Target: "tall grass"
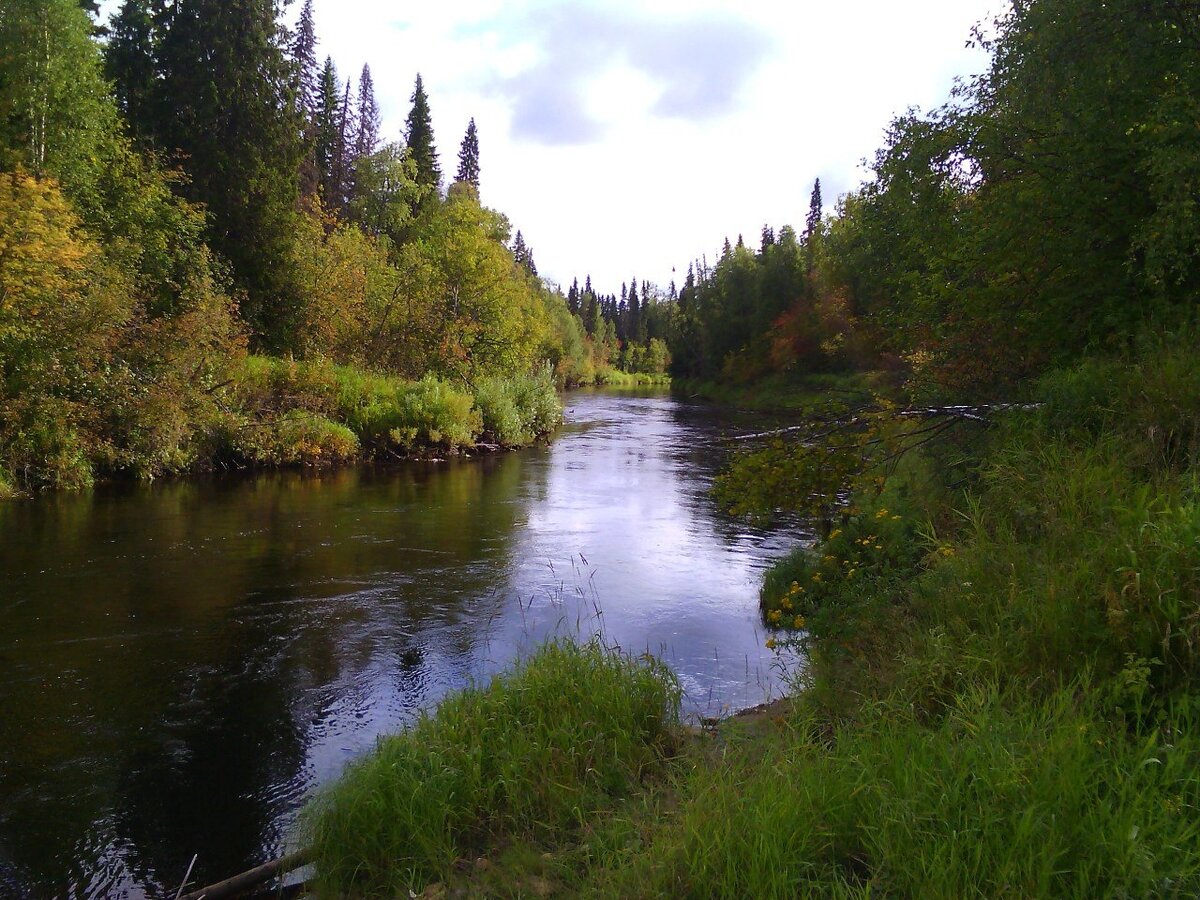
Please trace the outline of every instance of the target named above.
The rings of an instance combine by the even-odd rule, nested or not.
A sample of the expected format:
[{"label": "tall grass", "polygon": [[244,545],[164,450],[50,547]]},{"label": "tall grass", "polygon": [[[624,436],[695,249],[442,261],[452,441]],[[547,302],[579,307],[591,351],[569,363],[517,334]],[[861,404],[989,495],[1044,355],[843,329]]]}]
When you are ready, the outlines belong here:
[{"label": "tall grass", "polygon": [[403,896],[412,888],[448,876],[456,861],[519,837],[558,840],[577,831],[589,817],[640,788],[642,779],[661,769],[675,737],[681,691],[670,673],[657,661],[625,657],[593,643],[586,646],[552,642],[488,686],[470,689],[449,699],[403,734],[382,741],[375,752],[354,766],[307,811],[306,828],[321,889],[335,895]]},{"label": "tall grass", "polygon": [[1115,734],[1100,709],[1078,699],[1094,692],[1085,682],[1040,699],[984,681],[960,695],[945,716],[931,727],[901,705],[880,706],[863,720],[828,733],[821,722],[802,717],[777,736],[726,749],[720,765],[697,765],[684,785],[679,812],[659,825],[652,841],[627,864],[590,874],[612,896],[713,897],[1097,897],[1194,896],[1200,885],[1200,781],[1193,776],[1200,748],[1190,719],[1176,719],[1172,738]]}]

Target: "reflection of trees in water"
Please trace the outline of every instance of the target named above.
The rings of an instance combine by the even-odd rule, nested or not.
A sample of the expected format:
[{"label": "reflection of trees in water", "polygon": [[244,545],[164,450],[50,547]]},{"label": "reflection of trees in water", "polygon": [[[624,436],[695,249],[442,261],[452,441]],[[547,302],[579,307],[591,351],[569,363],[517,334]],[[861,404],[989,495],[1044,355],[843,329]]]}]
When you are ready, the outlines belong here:
[{"label": "reflection of trees in water", "polygon": [[72,853],[94,842],[105,818],[136,850],[125,862],[141,884],[179,880],[194,852],[202,852],[197,874],[220,877],[259,860],[277,815],[297,801],[312,729],[326,718],[345,687],[360,683],[368,695],[384,682],[396,697],[424,698],[431,664],[448,667],[457,681],[470,671],[474,645],[465,600],[484,596],[508,567],[514,525],[525,515],[525,479],[545,472],[510,456],[451,464],[173,484],[150,490],[49,499],[0,513],[0,539],[7,549],[0,573],[23,601],[6,612],[0,655],[6,673],[0,685],[0,823],[11,868],[29,869],[45,889],[63,891]]}]

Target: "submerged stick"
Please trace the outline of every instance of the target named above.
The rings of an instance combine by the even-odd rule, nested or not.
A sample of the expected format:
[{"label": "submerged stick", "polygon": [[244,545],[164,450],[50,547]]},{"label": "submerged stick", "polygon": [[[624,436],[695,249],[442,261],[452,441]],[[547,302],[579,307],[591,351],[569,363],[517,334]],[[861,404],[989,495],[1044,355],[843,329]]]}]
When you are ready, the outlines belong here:
[{"label": "submerged stick", "polygon": [[307,863],[308,855],[306,851],[298,851],[282,858],[272,861],[208,887],[187,894],[180,900],[222,900],[235,896],[260,885],[278,876],[298,869]]}]

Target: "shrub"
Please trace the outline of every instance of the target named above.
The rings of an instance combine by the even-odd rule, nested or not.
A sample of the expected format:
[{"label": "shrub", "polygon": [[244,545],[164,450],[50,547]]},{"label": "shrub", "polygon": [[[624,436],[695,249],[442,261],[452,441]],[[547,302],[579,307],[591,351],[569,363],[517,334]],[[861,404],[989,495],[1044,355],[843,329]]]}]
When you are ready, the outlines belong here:
[{"label": "shrub", "polygon": [[547,370],[538,375],[482,379],[475,385],[475,400],[482,417],[483,433],[501,446],[516,447],[528,445],[552,432],[562,422],[562,407],[557,397],[553,381]]},{"label": "shrub", "polygon": [[394,448],[405,451],[424,446],[439,446],[449,450],[471,446],[481,427],[481,421],[472,396],[430,375],[415,383],[339,369],[339,413],[365,444],[378,448]]},{"label": "shrub", "polygon": [[447,876],[456,860],[515,836],[548,837],[579,829],[584,818],[637,788],[642,778],[662,766],[678,716],[680,689],[664,666],[649,659],[633,659],[592,644],[551,643],[488,686],[471,688],[443,702],[434,714],[424,716],[404,734],[383,740],[373,754],[350,767],[337,783],[314,801],[306,813],[307,844],[313,848],[319,886],[333,894],[397,896],[422,883]]},{"label": "shrub", "polygon": [[233,449],[244,458],[259,465],[282,466],[318,466],[351,460],[359,451],[359,442],[354,433],[347,428],[316,414],[296,409],[284,413],[276,420],[243,428],[233,442]]}]

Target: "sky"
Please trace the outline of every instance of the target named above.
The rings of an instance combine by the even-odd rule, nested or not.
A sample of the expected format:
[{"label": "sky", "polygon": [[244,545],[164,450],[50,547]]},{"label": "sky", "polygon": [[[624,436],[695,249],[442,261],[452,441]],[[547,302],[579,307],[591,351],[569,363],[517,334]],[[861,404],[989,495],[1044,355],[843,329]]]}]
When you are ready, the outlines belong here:
[{"label": "sky", "polygon": [[757,246],[763,225],[803,224],[814,180],[820,177],[827,210],[868,176],[863,164],[881,145],[888,122],[909,107],[934,108],[946,99],[955,78],[982,70],[987,57],[966,47],[973,26],[1002,10],[1003,0],[480,0],[426,3],[385,0],[314,0],[320,57],[332,56],[343,79],[371,66],[387,138],[401,138],[416,72],[423,74],[444,173],[453,178],[459,144],[472,116],[480,133],[483,203],[505,213],[531,246],[541,274],[565,286],[590,272],[597,290],[618,293],[623,280],[682,281],[690,259],[715,256],[726,237]]}]

